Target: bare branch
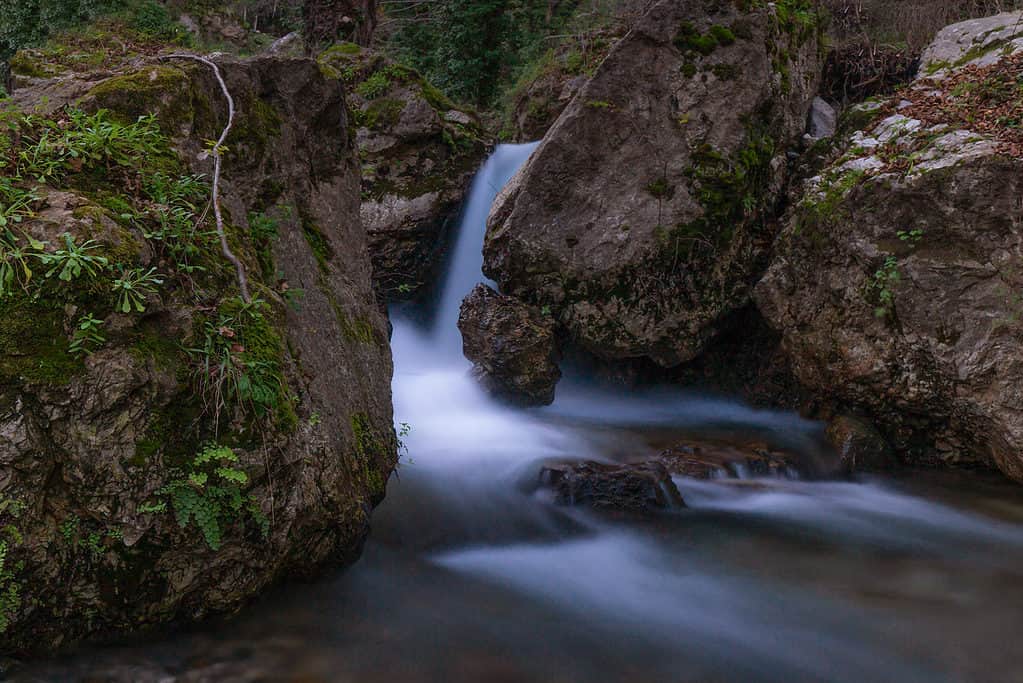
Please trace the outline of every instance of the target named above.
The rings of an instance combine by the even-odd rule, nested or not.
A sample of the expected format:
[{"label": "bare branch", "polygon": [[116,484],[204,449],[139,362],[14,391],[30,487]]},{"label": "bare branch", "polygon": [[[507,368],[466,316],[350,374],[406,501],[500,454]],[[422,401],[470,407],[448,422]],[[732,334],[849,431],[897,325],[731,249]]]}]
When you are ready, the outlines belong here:
[{"label": "bare branch", "polygon": [[218,66],[211,59],[196,55],[184,53],[176,53],[159,57],[164,60],[175,59],[184,59],[199,62],[207,66],[212,70],[224,96],[228,104],[228,120],[218,139],[210,152],[214,160],[214,168],[212,184],[212,200],[217,230],[223,255],[235,267],[243,301],[248,304],[251,300],[249,292],[246,272],[243,264],[230,248],[227,239],[221,210],[219,193],[222,163],[223,146],[231,130],[235,114],[235,104]]}]

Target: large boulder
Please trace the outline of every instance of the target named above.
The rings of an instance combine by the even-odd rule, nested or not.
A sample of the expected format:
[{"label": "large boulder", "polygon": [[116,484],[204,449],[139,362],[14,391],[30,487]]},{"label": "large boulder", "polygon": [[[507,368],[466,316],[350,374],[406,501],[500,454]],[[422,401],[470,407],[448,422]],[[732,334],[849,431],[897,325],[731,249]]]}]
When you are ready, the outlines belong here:
[{"label": "large boulder", "polygon": [[734,3],[658,1],[614,48],[567,107],[527,165],[498,197],[489,221],[484,270],[504,293],[550,309],[573,344],[605,360],[647,357],[666,367],[694,358],[722,328],[727,317],[749,301],[750,290],[771,231],[764,220],[786,178],[786,149],[803,133],[820,66],[819,26],[812,2],[787,3],[784,13],[775,4],[754,2],[739,10]]},{"label": "large boulder", "polygon": [[1023,24],[1018,13],[947,28],[928,51],[918,81],[890,100],[865,107],[856,115],[869,121],[837,146],[836,160],[810,182],[778,242],[770,268],[756,290],[756,301],[766,319],[781,333],[796,376],[817,395],[870,417],[905,459],[914,464],[996,465],[1009,476],[1023,482],[1023,326],[1021,248],[1023,241],[1023,107],[1018,88],[1023,75]]},{"label": "large boulder", "polygon": [[[69,75],[17,94],[34,116],[6,111],[3,141],[22,174],[33,183],[0,177],[4,195],[28,199],[8,216],[5,250],[16,239],[33,269],[5,282],[0,303],[0,647],[5,652],[46,652],[86,637],[139,631],[155,625],[233,611],[275,582],[352,562],[361,550],[373,505],[380,501],[397,458],[390,399],[391,364],[386,323],[373,294],[366,238],[360,225],[358,161],[342,88],[311,60],[249,59],[219,62],[238,111],[226,148],[220,188],[227,241],[247,272],[253,302],[241,301],[235,270],[222,254],[209,212],[211,161],[206,141],[218,138],[228,110],[213,72],[203,64],[180,60],[144,62],[102,74]],[[23,263],[4,251],[5,265]]]},{"label": "large boulder", "polygon": [[369,236],[375,284],[380,295],[387,299],[409,298],[435,279],[465,195],[490,146],[478,117],[456,106],[416,72],[390,60],[375,51],[344,42],[325,51],[318,58],[324,73],[346,82],[363,172],[361,220]]},{"label": "large boulder", "polygon": [[486,285],[480,284],[463,301],[458,322],[463,339],[464,355],[474,363],[474,372],[483,385],[497,396],[515,403],[527,405],[546,405],[553,402],[557,383],[561,376],[559,367],[553,320],[542,311],[510,297],[500,295]]}]

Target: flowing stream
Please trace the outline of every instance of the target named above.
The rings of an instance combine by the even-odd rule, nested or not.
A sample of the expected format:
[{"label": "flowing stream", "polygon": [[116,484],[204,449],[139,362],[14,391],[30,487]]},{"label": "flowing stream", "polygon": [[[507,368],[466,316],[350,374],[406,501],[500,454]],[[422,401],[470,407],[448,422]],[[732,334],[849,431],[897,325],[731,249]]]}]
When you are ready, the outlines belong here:
[{"label": "flowing stream", "polygon": [[1017,643],[1023,620],[1023,496],[1016,487],[992,478],[914,473],[898,479],[814,482],[788,477],[735,481],[676,480],[689,507],[646,518],[601,515],[555,505],[534,486],[541,463],[553,459],[642,460],[689,434],[718,439],[756,440],[815,459],[832,457],[821,444],[821,426],[792,414],[752,409],[733,401],[662,388],[626,395],[576,376],[565,377],[554,406],[533,410],[512,409],[491,401],[471,379],[456,326],[460,300],[479,281],[483,232],[493,198],[535,146],[500,146],[475,179],[447,274],[433,305],[393,309],[396,421],[411,424],[404,463],[374,517],[372,537],[361,561],[345,573],[314,585],[284,588],[238,618],[154,642],[95,650],[24,673],[21,680],[208,681],[567,681],[1023,681],[1023,650]]}]

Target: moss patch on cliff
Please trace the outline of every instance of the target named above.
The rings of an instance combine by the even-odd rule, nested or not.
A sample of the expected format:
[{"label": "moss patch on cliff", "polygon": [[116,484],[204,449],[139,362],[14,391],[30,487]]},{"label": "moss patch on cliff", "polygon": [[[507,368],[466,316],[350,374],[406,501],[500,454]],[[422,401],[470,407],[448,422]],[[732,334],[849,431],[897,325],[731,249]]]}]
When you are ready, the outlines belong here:
[{"label": "moss patch on cliff", "polygon": [[0,320],[4,321],[0,327],[0,385],[24,381],[31,383],[55,385],[65,384],[83,368],[82,361],[68,353],[69,340],[64,328],[64,314],[61,309],[44,306],[24,295],[0,299]]},{"label": "moss patch on cliff", "polygon": [[772,137],[756,126],[751,126],[745,145],[732,155],[726,157],[708,145],[703,145],[694,152],[691,166],[687,173],[693,193],[703,209],[703,215],[694,220],[676,227],[672,235],[685,239],[704,238],[717,245],[730,240],[735,228],[756,216],[764,207],[766,191],[771,179],[771,162],[776,151],[776,145]]}]

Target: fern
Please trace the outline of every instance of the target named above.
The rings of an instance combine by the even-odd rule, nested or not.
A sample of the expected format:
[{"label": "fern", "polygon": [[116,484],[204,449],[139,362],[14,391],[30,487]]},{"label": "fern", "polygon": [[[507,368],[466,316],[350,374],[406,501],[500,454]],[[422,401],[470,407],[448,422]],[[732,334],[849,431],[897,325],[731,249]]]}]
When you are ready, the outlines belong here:
[{"label": "fern", "polygon": [[[160,493],[168,497],[178,525],[184,529],[194,522],[210,549],[217,550],[222,544],[224,527],[247,513],[259,526],[264,536],[268,534],[268,522],[251,495],[244,495],[243,487],[249,483],[248,474],[233,466],[239,459],[232,449],[216,445],[208,445],[193,459],[192,469],[187,475],[173,481],[161,489]],[[147,505],[145,511],[158,512],[166,511],[166,505]]]}]

